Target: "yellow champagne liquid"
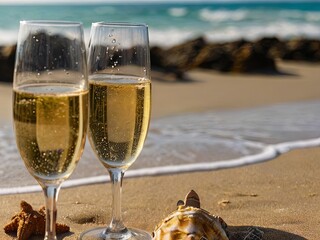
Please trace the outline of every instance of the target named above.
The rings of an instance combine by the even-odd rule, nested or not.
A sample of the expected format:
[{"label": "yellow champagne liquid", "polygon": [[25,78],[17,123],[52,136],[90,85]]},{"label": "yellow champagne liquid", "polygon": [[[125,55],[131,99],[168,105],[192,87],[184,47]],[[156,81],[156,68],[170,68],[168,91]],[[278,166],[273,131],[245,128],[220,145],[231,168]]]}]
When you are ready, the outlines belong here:
[{"label": "yellow champagne liquid", "polygon": [[148,131],[150,115],[151,93],[151,84],[150,80],[123,76],[116,79],[110,79],[103,77],[105,75],[96,75],[89,78],[89,139],[94,150],[98,157],[105,167],[112,168],[119,168],[126,169],[135,161],[141,151]]},{"label": "yellow champagne liquid", "polygon": [[84,147],[87,127],[88,103],[88,91],[82,91],[74,88],[63,86],[40,86],[36,87],[27,87],[20,89],[14,90],[13,100],[14,107],[13,111],[14,117],[14,124],[17,146],[28,170],[37,179],[43,181],[55,181],[64,179],[70,176],[81,156]]}]

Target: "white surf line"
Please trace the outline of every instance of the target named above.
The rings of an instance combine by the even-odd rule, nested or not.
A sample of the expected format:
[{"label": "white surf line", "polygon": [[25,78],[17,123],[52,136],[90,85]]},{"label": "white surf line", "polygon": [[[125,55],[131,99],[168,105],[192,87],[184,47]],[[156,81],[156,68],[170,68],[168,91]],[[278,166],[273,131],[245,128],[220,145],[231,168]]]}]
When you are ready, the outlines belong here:
[{"label": "white surf line", "polygon": [[[168,166],[130,170],[126,172],[125,177],[131,178],[135,177],[139,177],[163,175],[183,173],[189,172],[206,171],[239,167],[259,163],[273,159],[282,154],[294,149],[314,147],[320,146],[320,138],[289,142],[281,143],[273,145],[267,145],[262,152],[254,155],[246,156],[237,159],[224,161],[199,163],[180,165]],[[67,180],[62,184],[62,188],[67,188],[80,186],[94,184],[105,183],[110,181],[108,174],[101,176],[91,177],[71,180]],[[37,192],[41,191],[41,187],[37,185],[8,188],[0,188],[0,195],[16,194]]]}]

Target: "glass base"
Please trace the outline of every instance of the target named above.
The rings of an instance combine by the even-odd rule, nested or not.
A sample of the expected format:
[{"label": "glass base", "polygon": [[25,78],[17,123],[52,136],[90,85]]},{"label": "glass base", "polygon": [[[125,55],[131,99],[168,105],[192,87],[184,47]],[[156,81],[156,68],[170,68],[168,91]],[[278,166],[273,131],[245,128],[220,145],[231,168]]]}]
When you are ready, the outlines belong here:
[{"label": "glass base", "polygon": [[128,230],[122,233],[106,233],[106,227],[98,227],[100,228],[96,228],[88,230],[84,232],[79,236],[78,240],[105,240],[109,239],[134,240],[151,240],[152,238],[150,234],[149,233],[139,229],[129,228],[125,230]]}]

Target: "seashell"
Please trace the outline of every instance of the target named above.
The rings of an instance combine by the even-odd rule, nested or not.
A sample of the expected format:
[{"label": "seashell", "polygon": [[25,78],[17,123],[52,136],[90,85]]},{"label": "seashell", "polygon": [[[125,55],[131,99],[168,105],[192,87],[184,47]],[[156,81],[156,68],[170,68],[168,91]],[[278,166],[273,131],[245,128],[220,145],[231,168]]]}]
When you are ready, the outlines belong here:
[{"label": "seashell", "polygon": [[154,240],[171,240],[175,239],[202,240],[229,240],[226,231],[227,225],[221,217],[212,215],[208,212],[200,208],[200,200],[198,195],[195,191],[191,190],[186,196],[185,201],[179,200],[177,204],[178,205],[177,210],[173,212],[157,225],[152,235]]}]

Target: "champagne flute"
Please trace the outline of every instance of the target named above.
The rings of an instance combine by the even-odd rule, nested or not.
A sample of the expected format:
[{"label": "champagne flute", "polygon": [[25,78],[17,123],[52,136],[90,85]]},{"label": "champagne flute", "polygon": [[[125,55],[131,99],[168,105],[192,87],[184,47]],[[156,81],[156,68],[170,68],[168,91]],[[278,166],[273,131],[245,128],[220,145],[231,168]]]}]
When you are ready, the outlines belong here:
[{"label": "champagne flute", "polygon": [[89,59],[88,63],[89,71],[89,140],[95,153],[110,175],[112,186],[112,220],[108,227],[102,227],[89,230],[81,234],[80,239],[84,240],[89,239],[151,239],[150,235],[144,231],[125,227],[122,221],[121,212],[121,202],[122,180],[125,171],[134,163],[141,151],[148,131],[150,115],[151,93],[149,43],[147,26],[143,24],[117,23],[108,23],[101,22],[92,24],[89,48]]},{"label": "champagne flute", "polygon": [[20,154],[29,172],[38,182],[41,186],[45,195],[46,217],[46,225],[45,240],[56,240],[57,199],[61,183],[71,175],[83,152],[87,128],[88,108],[88,88],[86,55],[82,24],[78,22],[46,21],[21,21],[19,32],[13,86],[13,104],[14,126],[16,141]]}]

